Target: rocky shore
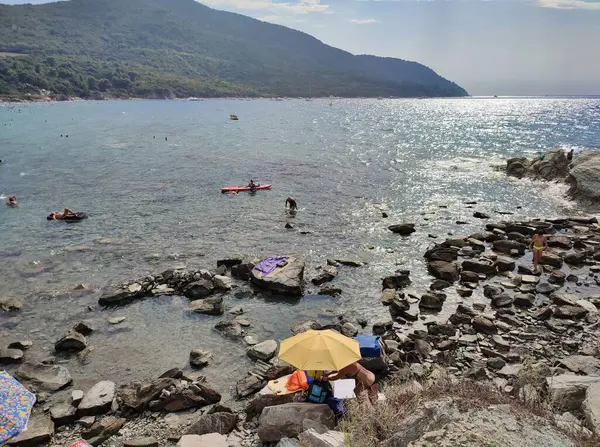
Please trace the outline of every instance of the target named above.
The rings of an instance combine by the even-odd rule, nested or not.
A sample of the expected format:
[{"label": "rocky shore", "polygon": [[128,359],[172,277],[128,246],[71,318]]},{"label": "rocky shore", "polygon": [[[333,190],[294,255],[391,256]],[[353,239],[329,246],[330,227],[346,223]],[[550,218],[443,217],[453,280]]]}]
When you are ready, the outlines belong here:
[{"label": "rocky shore", "polygon": [[[386,382],[423,383],[440,376],[487,383],[506,398],[526,402],[550,401],[558,421],[586,440],[600,435],[600,228],[595,217],[572,217],[519,221],[491,221],[488,215],[475,211],[472,217],[481,223],[481,232],[450,237],[429,247],[422,258],[432,277],[430,287],[417,293],[411,289],[411,271],[401,269],[381,279],[381,304],[389,310],[389,319],[378,321],[341,315],[333,320],[299,320],[289,335],[309,329],[334,329],[346,335],[375,334],[381,338],[386,354],[384,366],[374,369],[384,386]],[[95,446],[209,445],[214,446],[287,446],[306,445],[344,446],[344,435],[328,407],[294,402],[290,396],[255,396],[269,381],[291,373],[291,367],[276,360],[277,340],[259,340],[247,332],[249,325],[241,308],[225,309],[225,297],[234,296],[242,301],[249,291],[302,298],[309,282],[314,292],[335,296],[345,292],[335,286],[335,279],[362,265],[353,259],[332,259],[314,271],[306,272],[305,261],[289,256],[285,265],[266,275],[256,268],[260,261],[235,257],[220,260],[214,269],[173,269],[106,288],[97,302],[101,307],[126,306],[135,301],[171,294],[188,298],[187,312],[209,315],[216,332],[247,347],[247,356],[255,362],[249,373],[235,384],[232,401],[227,390],[216,390],[200,372],[217,356],[227,356],[226,352],[206,352],[201,345],[189,353],[189,363],[130,383],[115,384],[109,377],[86,390],[73,390],[71,375],[52,355],[93,355],[87,340],[94,337],[94,328],[81,320],[55,341],[54,352],[44,359],[29,358],[27,352],[33,343],[28,339],[1,340],[0,363],[13,367],[15,376],[37,393],[38,401],[28,430],[8,445],[19,446],[40,445],[62,446],[81,436]],[[532,233],[543,228],[550,248],[542,257],[542,274],[532,273],[528,248]],[[400,238],[410,238],[421,229],[413,223],[395,223],[388,228]],[[438,316],[452,294],[462,300],[446,319]],[[0,299],[1,312],[21,312],[19,301]],[[559,153],[544,157],[551,167],[562,166]],[[536,162],[522,172],[548,173]],[[509,174],[515,174],[517,163],[509,161]],[[407,445],[393,442],[394,434],[385,445]],[[478,293],[485,301],[471,299]]]},{"label": "rocky shore", "polygon": [[575,154],[570,161],[566,152],[561,149],[550,149],[543,156],[536,159],[529,159],[525,157],[510,158],[507,162],[506,170],[508,175],[520,178],[526,177],[538,180],[565,182],[570,187],[567,195],[594,209],[600,208],[600,151],[583,151]]}]

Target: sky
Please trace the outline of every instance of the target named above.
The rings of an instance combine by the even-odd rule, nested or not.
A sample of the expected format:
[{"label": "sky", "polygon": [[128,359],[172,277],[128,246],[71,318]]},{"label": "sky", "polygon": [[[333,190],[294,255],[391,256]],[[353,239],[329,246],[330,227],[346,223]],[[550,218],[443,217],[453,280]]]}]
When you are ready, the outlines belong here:
[{"label": "sky", "polygon": [[[473,95],[600,95],[600,0],[202,0],[203,4],[218,9],[239,13],[306,32],[327,44],[357,54],[370,54],[416,61],[427,65],[446,78],[458,83]],[[0,0],[7,4],[45,3],[45,0]]]}]

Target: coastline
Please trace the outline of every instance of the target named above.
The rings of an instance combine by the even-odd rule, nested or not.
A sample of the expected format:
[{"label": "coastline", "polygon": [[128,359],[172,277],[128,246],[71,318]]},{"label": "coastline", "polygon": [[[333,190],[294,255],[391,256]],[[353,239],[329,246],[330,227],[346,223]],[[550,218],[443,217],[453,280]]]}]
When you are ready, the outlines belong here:
[{"label": "coastline", "polygon": [[[331,321],[301,320],[292,328],[290,335],[308,329],[335,329],[348,336],[373,333],[384,341],[389,369],[380,377],[427,377],[438,364],[455,377],[493,382],[503,394],[518,392],[519,370],[529,365],[563,365],[543,371],[549,377],[567,373],[600,376],[600,352],[596,351],[600,341],[598,310],[600,306],[600,232],[596,217],[548,218],[524,222],[494,221],[474,211],[473,217],[482,223],[482,233],[450,237],[440,244],[434,242],[423,256],[432,277],[430,288],[420,296],[405,291],[411,285],[410,272],[401,270],[382,279],[381,305],[388,308],[391,319],[380,321],[339,315]],[[235,400],[228,400],[227,389],[213,390],[210,385],[197,378],[203,367],[223,353],[202,353],[204,360],[195,367],[180,365],[161,375],[162,379],[142,377],[150,386],[169,387],[169,393],[162,395],[142,414],[131,410],[133,403],[125,392],[134,384],[118,384],[110,398],[112,405],[97,411],[96,418],[117,417],[125,428],[118,432],[107,430],[103,434],[106,445],[119,445],[123,437],[158,435],[164,442],[190,432],[190,423],[199,417],[193,410],[224,401],[232,413],[240,421],[235,435],[250,445],[257,445],[260,425],[246,419],[250,408],[265,399],[253,397],[268,381],[290,373],[290,368],[274,360],[275,350],[270,348],[251,374],[236,383]],[[197,312],[224,317],[215,327],[223,336],[247,345],[250,351],[254,342],[243,341],[245,322],[243,313],[224,315],[221,295],[240,293],[239,301],[242,305],[254,264],[237,257],[219,260],[216,270],[170,270],[106,289],[99,301],[99,306],[126,306],[134,300],[153,300],[164,294],[186,295]],[[304,277],[304,263],[294,277],[308,289],[325,294],[350,293],[335,289],[335,277],[350,274],[361,266],[353,260],[330,260],[315,276]],[[94,329],[80,322],[56,343],[59,358],[70,355],[93,356],[87,347],[87,340],[94,340]],[[548,235],[550,248],[542,262],[544,272],[536,277],[524,259],[530,235],[541,227]],[[16,363],[17,377],[28,378],[22,371],[35,366],[27,357],[28,340],[18,340],[11,345],[21,354]],[[454,289],[463,298],[447,321],[440,321],[435,315],[443,308],[448,293]],[[215,395],[212,401],[204,397],[182,401],[180,383],[186,382],[203,386],[202,396]],[[82,421],[59,433],[53,446],[86,432]],[[398,238],[409,238],[420,229],[411,224],[389,226]],[[489,304],[469,304],[469,296],[482,289]],[[58,404],[49,395],[44,408],[71,405],[60,399]],[[265,293],[264,285],[250,284],[255,293]],[[175,426],[170,425],[172,411],[180,412]],[[414,329],[417,322],[424,324],[427,330]],[[37,411],[35,418],[48,418]],[[59,425],[70,418],[53,421]],[[13,312],[20,312],[13,302]],[[189,361],[195,362],[193,351]],[[157,378],[164,371],[156,371]]]}]

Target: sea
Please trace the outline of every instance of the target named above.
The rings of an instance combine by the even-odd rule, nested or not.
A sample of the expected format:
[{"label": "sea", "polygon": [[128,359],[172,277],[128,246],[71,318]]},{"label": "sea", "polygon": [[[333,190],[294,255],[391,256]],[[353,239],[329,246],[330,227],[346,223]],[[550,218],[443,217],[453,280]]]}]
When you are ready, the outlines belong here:
[{"label": "sea", "polygon": [[[473,218],[474,211],[488,213],[492,220],[553,217],[584,212],[565,197],[565,185],[508,178],[502,170],[506,157],[533,156],[549,148],[600,150],[600,98],[471,98],[453,99],[333,99],[158,101],[147,100],[16,104],[0,104],[0,198],[17,195],[19,208],[0,207],[0,297],[19,299],[24,305],[20,312],[0,313],[0,340],[27,338],[35,343],[26,354],[28,361],[51,357],[54,344],[77,321],[87,321],[96,329],[88,338],[89,352],[84,356],[57,356],[55,361],[68,367],[78,388],[86,389],[101,379],[122,383],[156,376],[173,367],[187,368],[190,349],[203,349],[214,353],[212,363],[202,371],[208,381],[227,396],[252,366],[244,342],[225,339],[213,327],[222,317],[188,314],[186,297],[159,296],[114,309],[101,309],[96,302],[104,288],[172,268],[215,268],[217,259],[240,255],[250,260],[271,255],[292,255],[306,259],[306,277],[309,281],[328,258],[351,258],[365,263],[363,267],[341,267],[333,284],[343,289],[340,297],[316,296],[309,282],[305,298],[293,300],[260,294],[241,299],[225,295],[226,311],[240,305],[251,325],[246,331],[260,340],[287,338],[295,322],[310,319],[333,321],[340,315],[367,318],[369,325],[361,332],[370,334],[372,323],[390,318],[380,301],[381,278],[399,269],[410,269],[412,281],[406,292],[419,297],[431,283],[422,257],[427,248],[449,236],[482,232],[486,221]],[[438,315],[423,315],[418,324],[447,317],[458,303],[486,302],[480,291],[464,300],[450,290],[444,310]],[[76,224],[45,220],[48,213],[65,208],[88,213],[89,219]],[[273,188],[253,194],[221,194],[222,186],[246,185],[250,179]],[[395,223],[415,223],[417,232],[407,238],[394,234],[386,228]],[[283,207],[288,196],[296,198],[300,209],[293,217]],[[108,318],[126,317],[120,325],[110,325]],[[239,115],[239,121],[228,120],[232,113]],[[74,290],[82,283],[87,290]]]}]

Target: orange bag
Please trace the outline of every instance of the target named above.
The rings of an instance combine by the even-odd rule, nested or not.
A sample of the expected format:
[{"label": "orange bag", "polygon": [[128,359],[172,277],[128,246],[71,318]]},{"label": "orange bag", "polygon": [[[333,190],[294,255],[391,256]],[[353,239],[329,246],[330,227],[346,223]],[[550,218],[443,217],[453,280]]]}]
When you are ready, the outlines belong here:
[{"label": "orange bag", "polygon": [[290,376],[286,384],[286,388],[290,391],[296,391],[305,390],[309,387],[306,375],[304,371],[300,370],[296,370]]}]

